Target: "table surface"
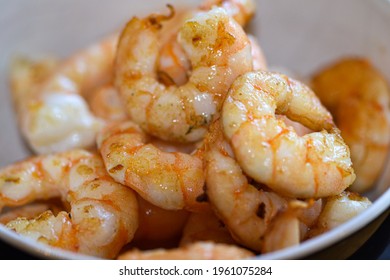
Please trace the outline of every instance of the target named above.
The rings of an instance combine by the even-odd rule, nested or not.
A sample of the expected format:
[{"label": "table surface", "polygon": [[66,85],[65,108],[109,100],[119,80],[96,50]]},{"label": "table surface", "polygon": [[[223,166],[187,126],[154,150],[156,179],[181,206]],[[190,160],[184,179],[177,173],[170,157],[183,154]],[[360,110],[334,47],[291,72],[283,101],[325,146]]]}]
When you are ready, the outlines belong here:
[{"label": "table surface", "polygon": [[[390,260],[390,214],[385,221],[369,240],[358,250],[350,257],[350,259],[357,260]],[[28,254],[15,248],[4,242],[0,241],[0,259],[5,260],[22,260],[37,259],[36,257]]]}]

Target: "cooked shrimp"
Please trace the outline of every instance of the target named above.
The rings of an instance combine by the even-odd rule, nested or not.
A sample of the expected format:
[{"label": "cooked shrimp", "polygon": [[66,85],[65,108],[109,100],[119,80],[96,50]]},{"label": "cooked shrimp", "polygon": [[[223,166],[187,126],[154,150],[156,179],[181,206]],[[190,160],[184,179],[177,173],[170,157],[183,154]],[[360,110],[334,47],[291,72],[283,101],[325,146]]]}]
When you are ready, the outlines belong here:
[{"label": "cooked shrimp", "polygon": [[[225,134],[230,141],[238,161],[243,170],[256,181],[266,185],[281,195],[297,198],[318,198],[338,194],[351,185],[355,177],[350,158],[349,149],[341,137],[338,130],[334,124],[331,115],[321,104],[317,97],[307,86],[284,75],[263,71],[246,73],[237,79],[230,89],[222,110],[223,125]],[[293,120],[301,123],[307,127],[317,132],[310,133],[301,137],[281,120],[276,120],[275,113],[282,114]]]},{"label": "cooked shrimp", "polygon": [[138,196],[139,214],[139,226],[130,245],[134,247],[145,249],[160,247],[166,247],[177,246],[177,243],[187,222],[190,212],[183,210],[165,210],[150,203]]},{"label": "cooked shrimp", "polygon": [[232,236],[238,243],[258,252],[261,251],[262,243],[262,238],[270,222],[278,212],[287,207],[287,201],[275,193],[263,190],[262,188],[249,184],[248,179],[236,161],[234,157],[229,143],[225,140],[219,119],[211,124],[209,133],[206,135],[205,144],[205,153],[206,191],[207,197],[214,211],[217,215],[228,228]]},{"label": "cooked shrimp", "polygon": [[345,191],[340,194],[335,196],[328,197],[325,201],[324,206],[318,219],[317,225],[310,231],[310,236],[315,236],[330,230],[346,222],[361,213],[369,207],[372,203],[368,198],[352,192]]},{"label": "cooked shrimp", "polygon": [[164,209],[171,210],[175,210],[184,209],[192,211],[203,211],[208,208],[208,204],[203,202],[198,202],[197,199],[203,192],[204,178],[202,161],[200,152],[193,154],[188,154],[177,152],[164,152],[148,142],[148,137],[138,126],[130,121],[113,125],[105,128],[98,137],[98,146],[102,155],[107,171],[116,181],[125,185],[135,190],[142,198],[155,205]]},{"label": "cooked shrimp", "polygon": [[158,249],[143,251],[136,249],[130,250],[118,256],[118,259],[123,260],[210,260],[245,259],[256,256],[250,251],[235,245],[225,244],[221,244],[210,242],[195,242],[197,243],[192,243],[185,246],[168,250],[162,249]]},{"label": "cooked shrimp", "polygon": [[[177,40],[177,32],[170,31],[170,39],[163,43],[158,57],[157,66],[159,77],[165,84],[172,85],[183,85],[187,82],[191,72],[191,64],[184,50]],[[230,16],[238,22],[243,27],[248,23],[255,13],[255,1],[251,0],[222,0],[206,0],[200,5],[199,9],[195,9],[178,15],[175,12],[175,17],[173,20],[177,26],[181,26],[185,20],[190,18],[200,11],[208,11],[214,6],[218,6],[224,8]],[[255,70],[260,69],[265,69],[265,58],[262,51],[254,36],[248,36],[251,44],[254,68]],[[168,33],[165,28],[161,33]],[[170,29],[175,28],[170,25]]]},{"label": "cooked shrimp", "polygon": [[20,217],[24,217],[29,219],[33,218],[46,211],[49,210],[56,213],[60,212],[60,207],[50,202],[37,202],[13,208],[5,208],[0,215],[0,223],[5,224]]},{"label": "cooked shrimp", "polygon": [[262,253],[267,253],[272,252],[290,247],[300,245],[300,231],[299,220],[294,212],[295,211],[283,211],[277,214],[277,215],[270,224],[263,238]]},{"label": "cooked shrimp", "polygon": [[138,211],[135,193],[127,187],[114,182],[106,172],[100,157],[81,150],[75,150],[57,154],[34,157],[7,167],[0,171],[0,207],[23,205],[38,199],[46,199],[54,197],[61,197],[69,203],[71,208],[70,213],[62,211],[55,215],[50,211],[46,211],[39,216],[30,220],[22,217],[7,223],[7,227],[16,231],[21,234],[50,245],[94,256],[110,258],[115,257],[121,248],[132,239],[138,225]]},{"label": "cooked shrimp", "polygon": [[193,243],[201,241],[211,241],[215,243],[236,244],[234,240],[231,236],[229,231],[223,223],[211,212],[207,213],[191,213],[187,221],[183,230],[179,245],[181,247],[190,243]]},{"label": "cooked shrimp", "polygon": [[[158,66],[158,71],[159,77],[165,84],[170,85],[183,85],[187,82],[190,75],[191,69],[191,64],[184,51],[180,44],[175,40],[176,36],[174,35],[168,43],[163,45],[159,55]],[[259,44],[256,38],[252,35],[248,34],[249,44],[250,42],[251,48],[253,70],[263,70],[267,69],[267,64],[265,56],[262,49]]]},{"label": "cooked shrimp", "polygon": [[113,85],[104,85],[91,93],[88,98],[88,103],[90,107],[91,111],[95,116],[107,121],[123,121],[128,119],[124,104],[123,104],[118,92]]},{"label": "cooked shrimp", "polygon": [[356,180],[350,188],[351,191],[362,192],[366,191],[372,187],[380,174],[382,170],[389,151],[390,143],[390,90],[388,84],[382,76],[367,60],[349,58],[351,59],[344,59],[315,74],[312,80],[312,87],[323,103],[332,113],[344,139],[351,149],[351,157],[356,175]]},{"label": "cooked shrimp", "polygon": [[62,63],[53,73],[31,92],[16,92],[20,87],[16,86],[20,72],[29,72],[34,76],[34,70],[29,70],[28,65],[18,65],[11,70],[11,82],[16,96],[25,96],[28,98],[16,98],[20,123],[22,133],[33,150],[38,154],[62,151],[74,148],[90,148],[95,142],[96,132],[101,129],[103,124],[101,120],[92,115],[84,99],[81,95],[111,77],[116,46],[117,36],[113,36],[83,51]]},{"label": "cooked shrimp", "polygon": [[130,118],[150,134],[162,139],[177,142],[192,142],[200,140],[204,135],[213,116],[220,107],[228,88],[237,76],[246,72],[252,68],[251,52],[248,38],[242,28],[234,20],[229,17],[223,8],[214,8],[208,12],[199,13],[193,18],[185,22],[178,35],[178,39],[192,64],[192,74],[187,83],[181,86],[165,86],[157,80],[155,66],[159,51],[158,33],[161,22],[165,19],[160,16],[152,15],[143,19],[133,18],[122,32],[116,57],[115,78],[115,84],[126,103]]},{"label": "cooked shrimp", "polygon": [[320,215],[322,202],[321,200],[304,202],[306,201],[293,200],[288,202],[288,207],[277,214],[271,222],[263,237],[262,253],[267,253],[298,245],[306,238],[308,230],[314,225]]}]

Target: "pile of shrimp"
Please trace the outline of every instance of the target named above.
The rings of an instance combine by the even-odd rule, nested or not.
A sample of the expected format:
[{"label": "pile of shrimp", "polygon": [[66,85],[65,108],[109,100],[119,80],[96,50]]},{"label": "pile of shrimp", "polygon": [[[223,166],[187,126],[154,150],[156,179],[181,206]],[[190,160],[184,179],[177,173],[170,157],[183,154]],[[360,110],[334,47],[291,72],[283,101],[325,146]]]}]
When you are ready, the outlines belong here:
[{"label": "pile of shrimp", "polygon": [[266,58],[257,39],[244,29],[257,9],[254,0],[207,0],[194,9],[180,12],[170,5],[160,12],[143,17],[131,17],[120,33],[116,33],[65,60],[48,58],[37,61],[21,57],[12,64],[10,82],[21,133],[33,153],[31,157],[0,169],[0,221],[9,229],[42,243],[90,256],[111,259],[244,259],[298,245],[338,226],[368,208],[372,203],[363,193],[375,185],[388,152],[390,137],[389,88],[379,72],[365,59],[349,58],[316,73],[308,85],[282,73],[268,70]]}]

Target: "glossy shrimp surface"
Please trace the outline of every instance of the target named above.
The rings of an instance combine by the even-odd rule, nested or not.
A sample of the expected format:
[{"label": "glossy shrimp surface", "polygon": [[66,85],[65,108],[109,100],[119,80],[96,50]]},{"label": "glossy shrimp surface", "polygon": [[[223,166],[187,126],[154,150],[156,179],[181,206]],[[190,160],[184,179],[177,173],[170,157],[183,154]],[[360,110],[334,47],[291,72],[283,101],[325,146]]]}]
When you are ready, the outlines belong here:
[{"label": "glossy shrimp surface", "polygon": [[323,103],[332,113],[344,139],[351,149],[351,157],[356,174],[356,179],[350,190],[359,192],[361,193],[370,189],[374,184],[383,168],[383,166],[388,154],[390,143],[390,89],[387,83],[378,70],[366,60],[357,58],[347,58],[330,65],[313,76],[312,83],[312,87]]},{"label": "glossy shrimp surface", "polygon": [[[283,195],[296,198],[316,198],[338,194],[352,184],[355,178],[348,147],[344,142],[328,111],[323,107],[317,97],[308,87],[301,83],[281,74],[263,71],[245,73],[236,80],[230,89],[222,111],[223,126],[225,134],[230,141],[239,164],[250,177]],[[283,114],[292,120],[298,121],[314,131],[301,137],[281,120],[275,118],[275,113]]]},{"label": "glossy shrimp surface", "polygon": [[[167,33],[166,28],[161,32],[171,34],[168,41],[163,43],[158,58],[158,65],[157,65],[159,77],[167,84],[185,85],[191,73],[191,63],[181,45],[178,41],[176,32]],[[196,9],[180,13],[174,17],[173,21],[179,26],[187,19],[202,11],[207,11],[216,6],[220,7],[226,10],[227,14],[237,21],[241,26],[245,27],[255,13],[256,5],[254,0],[221,0],[206,0]],[[265,59],[262,49],[253,36],[248,35],[251,44],[253,60],[255,69],[264,69]],[[174,29],[174,26],[169,29]]]},{"label": "glossy shrimp surface", "polygon": [[233,238],[240,244],[255,251],[260,252],[262,245],[262,238],[269,224],[278,212],[287,207],[287,200],[272,192],[266,191],[249,183],[247,178],[238,164],[235,159],[229,143],[224,137],[219,118],[210,126],[210,132],[206,135],[205,144],[205,155],[206,191],[207,197],[215,213],[228,228]]},{"label": "glossy shrimp surface", "polygon": [[111,258],[115,257],[121,248],[132,239],[138,226],[138,208],[135,193],[128,188],[113,181],[105,171],[101,158],[88,152],[80,150],[75,150],[67,152],[36,157],[8,166],[0,171],[0,206],[12,207],[29,203],[39,199],[47,199],[55,197],[60,197],[70,205],[70,212],[61,211],[56,215],[51,211],[46,211],[38,216],[31,219],[20,217],[7,223],[7,227],[21,234],[49,245],[98,257]]},{"label": "glossy shrimp surface", "polygon": [[96,133],[103,126],[103,122],[91,113],[82,95],[112,76],[113,63],[116,49],[117,36],[113,36],[84,50],[59,64],[38,86],[28,88],[18,84],[28,81],[28,79],[19,79],[20,75],[31,76],[36,76],[36,66],[17,63],[11,70],[11,83],[15,100],[22,133],[33,151],[40,154],[63,151],[74,148],[88,148],[94,146]]},{"label": "glossy shrimp surface", "polygon": [[337,195],[326,198],[324,204],[323,209],[320,215],[316,226],[311,234],[313,235],[317,235],[326,231],[328,231],[342,224],[356,216],[361,213],[373,204],[371,202],[367,197],[364,197],[357,193],[345,191]]},{"label": "glossy shrimp surface", "polygon": [[162,19],[155,15],[142,19],[133,18],[122,32],[117,53],[115,72],[115,83],[126,103],[130,118],[150,134],[165,140],[180,142],[198,141],[203,137],[212,118],[220,106],[229,86],[237,76],[244,73],[252,68],[251,52],[248,38],[240,26],[228,16],[225,10],[221,8],[214,8],[208,12],[200,13],[185,22],[179,31],[178,40],[187,54],[192,66],[192,73],[187,83],[181,86],[165,86],[157,80],[155,66],[159,51],[158,35]]},{"label": "glossy shrimp surface", "polygon": [[200,154],[189,154],[178,152],[165,152],[149,142],[148,137],[141,129],[138,125],[130,121],[110,126],[103,130],[98,139],[100,150],[108,172],[116,181],[125,185],[133,189],[143,198],[149,202],[164,209],[171,210],[187,209],[193,211],[201,211],[207,207],[206,203],[198,202],[197,197],[203,193],[204,179],[202,160]]}]

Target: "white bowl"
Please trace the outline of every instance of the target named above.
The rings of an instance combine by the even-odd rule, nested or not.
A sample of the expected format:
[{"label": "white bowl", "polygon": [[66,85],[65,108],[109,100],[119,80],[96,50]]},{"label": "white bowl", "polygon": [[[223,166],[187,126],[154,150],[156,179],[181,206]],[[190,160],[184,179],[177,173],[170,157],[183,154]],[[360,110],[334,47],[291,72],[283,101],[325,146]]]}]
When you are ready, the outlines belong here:
[{"label": "white bowl", "polygon": [[[259,0],[257,14],[250,26],[249,30],[259,38],[269,64],[278,67],[283,67],[302,77],[307,77],[322,66],[341,57],[354,55],[368,57],[383,73],[390,82],[390,1],[382,0],[343,0],[339,1],[276,0],[271,1]],[[72,0],[54,1],[46,0],[12,1],[0,0],[0,53],[0,116],[2,131],[0,135],[0,167],[24,158],[30,154],[19,134],[10,98],[7,78],[10,61],[15,55],[24,54],[34,57],[49,54],[65,57],[120,28],[133,15],[145,15],[150,11],[165,10],[166,1],[150,1],[118,0],[114,2],[99,0]],[[345,258],[350,255],[372,235],[389,212],[390,202],[390,166],[389,161],[374,190],[367,194],[374,204],[360,215],[335,229],[295,247],[259,256],[260,259]],[[0,239],[41,258],[84,259],[91,257],[51,248],[37,243],[20,236],[0,225]],[[169,0],[172,5],[196,5],[201,1],[189,1]]]}]

